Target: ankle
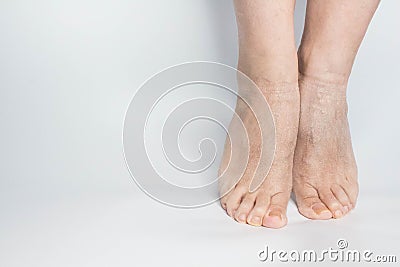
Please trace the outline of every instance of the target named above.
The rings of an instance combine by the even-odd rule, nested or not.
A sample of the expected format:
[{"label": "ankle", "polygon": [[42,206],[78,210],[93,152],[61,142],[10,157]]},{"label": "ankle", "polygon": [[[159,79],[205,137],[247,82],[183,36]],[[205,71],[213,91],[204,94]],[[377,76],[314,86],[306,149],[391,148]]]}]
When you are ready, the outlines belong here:
[{"label": "ankle", "polygon": [[347,79],[341,79],[332,75],[328,77],[327,75],[320,75],[317,73],[300,73],[299,71],[299,85],[300,89],[304,87],[317,89],[322,92],[325,91],[341,91],[345,92],[347,88]]},{"label": "ankle", "polygon": [[321,49],[315,49],[308,46],[301,45],[298,52],[299,79],[304,79],[317,81],[323,83],[334,85],[338,85],[343,86],[347,84],[350,75],[353,62],[350,58],[342,55],[337,51],[318,51]]},{"label": "ankle", "polygon": [[298,65],[297,53],[294,48],[293,51],[288,51],[283,54],[275,55],[271,52],[262,54],[254,52],[245,54],[244,52],[239,54],[238,69],[239,70],[248,76],[259,85],[271,87],[278,85],[280,86],[284,84],[293,84],[298,82]]},{"label": "ankle", "polygon": [[[346,91],[347,89],[347,83],[342,81],[324,79],[327,77],[311,76],[299,74],[299,89],[301,97],[301,113],[307,112],[306,113],[318,111],[317,113],[324,111],[318,116],[327,117],[338,119],[340,117],[346,117],[348,110]],[[307,120],[311,118],[306,115]]]}]

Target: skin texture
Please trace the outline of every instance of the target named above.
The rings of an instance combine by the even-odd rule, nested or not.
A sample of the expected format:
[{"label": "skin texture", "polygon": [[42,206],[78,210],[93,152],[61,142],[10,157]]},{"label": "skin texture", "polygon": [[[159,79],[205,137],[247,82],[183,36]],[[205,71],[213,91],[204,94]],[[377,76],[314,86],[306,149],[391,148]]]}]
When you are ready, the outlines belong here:
[{"label": "skin texture", "polygon": [[[293,22],[294,0],[235,0],[235,6],[239,37],[239,56],[238,69],[250,77],[259,87],[270,106],[276,127],[276,144],[275,157],[269,173],[260,187],[255,191],[250,193],[249,188],[255,168],[260,157],[260,133],[256,120],[247,107],[238,99],[236,111],[249,133],[249,163],[240,181],[227,194],[221,193],[221,205],[231,217],[241,223],[272,228],[280,228],[287,224],[286,210],[291,191],[294,191],[299,211],[303,215],[312,219],[340,218],[355,206],[358,192],[357,169],[352,149],[347,117],[346,87],[355,56],[379,1],[375,0],[308,0],[306,22],[301,45],[297,53],[295,47]],[[229,143],[227,141],[220,171],[225,169],[229,161]],[[234,134],[236,126],[234,120],[229,127],[230,134]],[[229,184],[229,177],[225,177],[221,184]]]}]

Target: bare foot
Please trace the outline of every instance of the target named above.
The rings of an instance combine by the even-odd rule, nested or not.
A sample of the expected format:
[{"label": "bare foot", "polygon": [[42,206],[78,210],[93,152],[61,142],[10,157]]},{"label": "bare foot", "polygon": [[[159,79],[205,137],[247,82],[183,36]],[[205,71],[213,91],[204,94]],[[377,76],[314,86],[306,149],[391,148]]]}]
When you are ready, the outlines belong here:
[{"label": "bare foot", "polygon": [[293,176],[293,187],[299,211],[304,216],[311,219],[321,219],[340,218],[350,211],[355,206],[358,193],[357,170],[355,159],[353,153],[347,116],[346,85],[325,82],[307,77],[301,76],[299,82],[301,99],[300,120],[298,136],[294,159]]},{"label": "bare foot", "polygon": [[[226,194],[222,193],[221,204],[230,216],[241,223],[246,223],[256,226],[263,226],[273,228],[280,228],[287,224],[286,210],[292,187],[292,175],[293,157],[298,127],[299,105],[299,95],[297,83],[271,83],[261,79],[255,79],[255,81],[262,91],[270,106],[275,123],[276,133],[275,137],[276,143],[276,147],[274,157],[270,171],[261,185],[253,192],[249,193],[249,187],[260,156],[260,133],[257,122],[250,111],[243,102],[239,101],[236,108],[236,112],[240,117],[246,128],[249,135],[249,162],[243,176],[233,189]],[[230,143],[227,141],[221,166],[221,170],[225,169],[230,157]],[[229,134],[235,134],[238,125],[233,120],[229,129]],[[221,183],[225,185],[234,183],[233,177],[224,177]],[[245,151],[247,143],[243,142],[243,147],[235,148],[240,150]],[[267,154],[271,151],[263,151]],[[264,164],[261,160],[260,164]]]}]

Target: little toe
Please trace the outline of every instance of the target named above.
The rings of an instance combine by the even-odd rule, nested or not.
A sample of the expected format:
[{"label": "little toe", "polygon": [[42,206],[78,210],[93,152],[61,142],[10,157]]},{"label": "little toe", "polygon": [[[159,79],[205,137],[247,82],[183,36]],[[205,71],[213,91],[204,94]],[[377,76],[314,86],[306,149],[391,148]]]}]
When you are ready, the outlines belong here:
[{"label": "little toe", "polygon": [[344,213],[344,209],[342,205],[339,201],[334,195],[331,191],[330,189],[325,189],[320,191],[319,192],[319,196],[322,202],[328,207],[331,212],[333,216],[333,218],[339,218],[343,217]]},{"label": "little toe", "polygon": [[247,219],[248,224],[255,226],[261,226],[263,221],[263,219],[267,211],[267,209],[269,205],[269,201],[268,197],[264,194],[259,194],[261,195],[257,196],[255,204],[252,210],[251,210]]},{"label": "little toe", "polygon": [[220,198],[220,203],[221,207],[225,210],[227,209],[227,203],[228,195],[223,196],[225,197]]},{"label": "little toe", "polygon": [[233,217],[240,204],[244,194],[244,192],[237,187],[238,188],[235,188],[233,192],[230,193],[227,199],[226,204],[226,210],[229,216]]},{"label": "little toe", "polygon": [[344,190],[348,197],[350,201],[351,207],[351,209],[355,207],[357,201],[358,193],[358,184],[357,182],[353,183],[355,182],[351,183],[347,183],[341,186],[343,190]]}]

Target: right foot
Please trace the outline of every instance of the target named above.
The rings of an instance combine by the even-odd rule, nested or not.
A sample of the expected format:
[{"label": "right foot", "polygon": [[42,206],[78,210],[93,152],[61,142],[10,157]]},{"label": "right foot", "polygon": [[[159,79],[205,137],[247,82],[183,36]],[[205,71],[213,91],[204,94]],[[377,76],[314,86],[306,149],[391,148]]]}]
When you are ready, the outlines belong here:
[{"label": "right foot", "polygon": [[[298,129],[299,111],[299,95],[297,83],[277,83],[273,84],[263,81],[259,82],[255,81],[262,91],[269,105],[273,115],[276,130],[275,132],[276,148],[273,163],[267,176],[260,186],[253,192],[249,192],[250,183],[259,158],[260,138],[258,138],[260,134],[257,123],[254,116],[242,101],[238,101],[236,112],[240,117],[246,128],[249,138],[249,162],[243,176],[236,185],[233,177],[223,177],[221,183],[224,186],[229,185],[232,189],[226,194],[222,192],[220,201],[227,214],[239,222],[257,226],[263,226],[271,228],[280,228],[287,224],[286,209],[290,197],[292,181],[292,173],[293,157]],[[221,170],[225,169],[230,158],[230,147],[229,138],[227,142],[221,166]],[[229,134],[235,134],[235,130],[237,126],[233,120],[229,129]],[[239,150],[245,151],[245,148],[239,148]]]}]

